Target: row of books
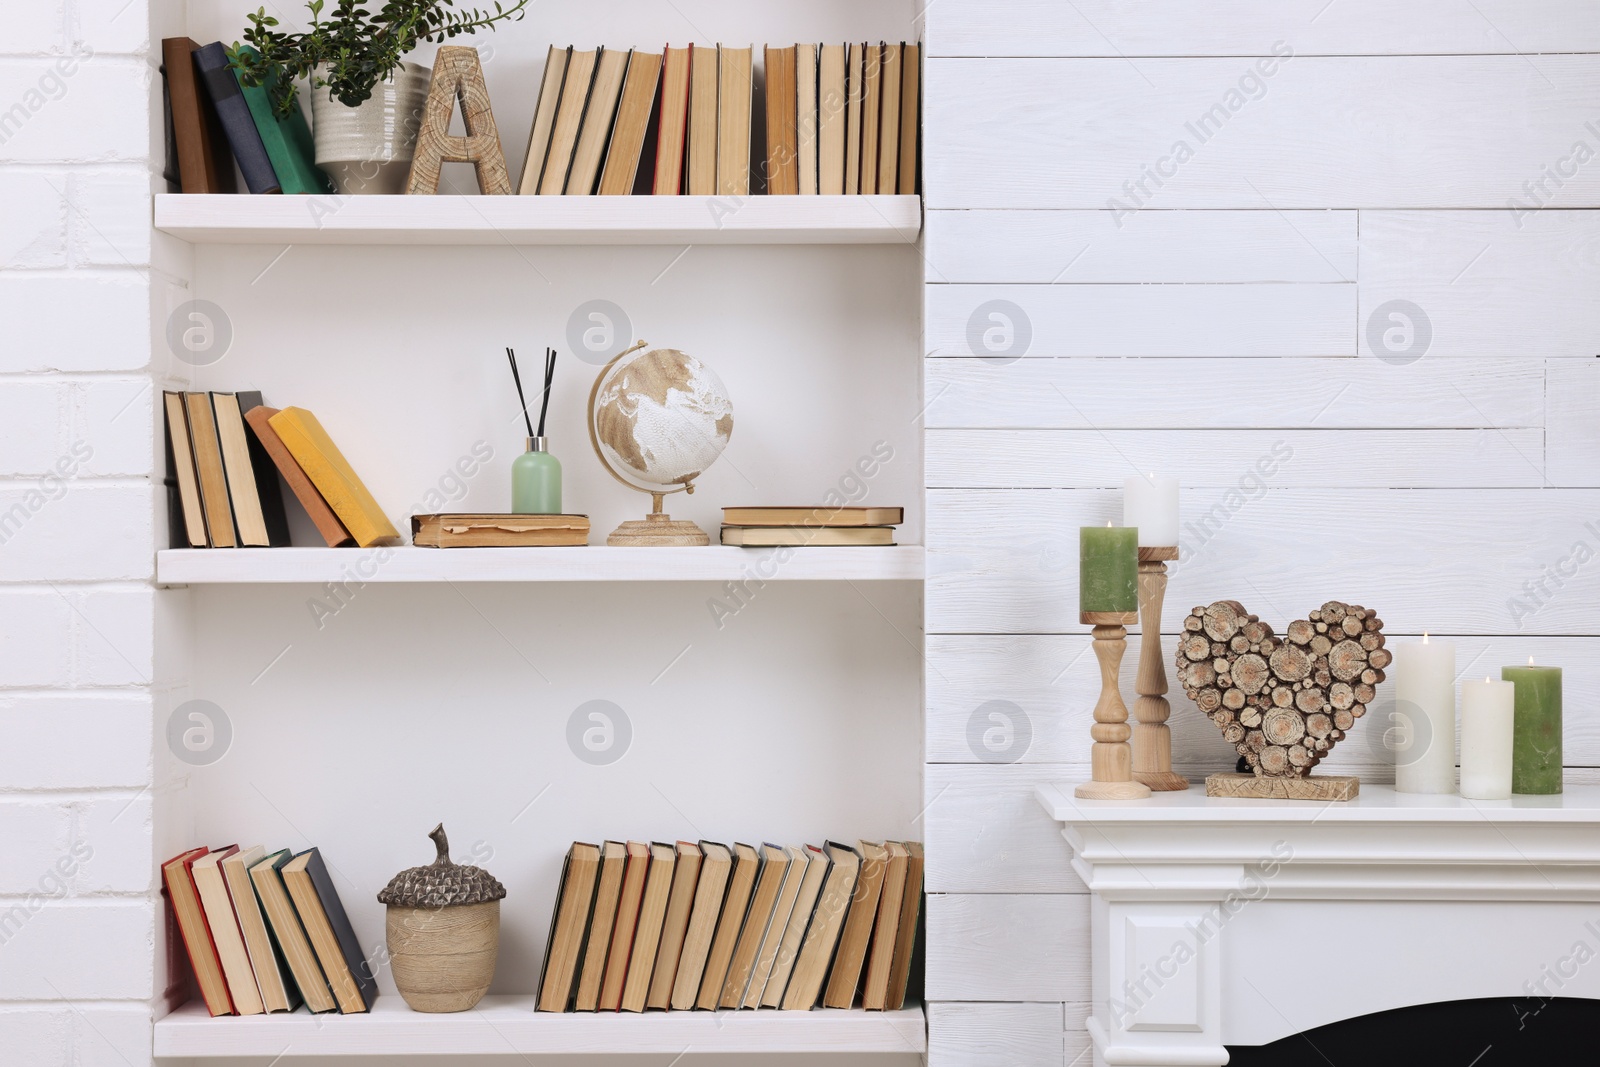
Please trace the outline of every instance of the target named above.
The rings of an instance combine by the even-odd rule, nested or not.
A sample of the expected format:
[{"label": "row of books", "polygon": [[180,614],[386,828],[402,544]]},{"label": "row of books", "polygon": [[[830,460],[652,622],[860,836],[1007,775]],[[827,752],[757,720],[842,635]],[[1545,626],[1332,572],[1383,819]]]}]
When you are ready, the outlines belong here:
[{"label": "row of books", "polygon": [[575,842],[567,854],[541,976],[537,1010],[553,1012],[771,1008],[807,1010],[817,1007],[899,1010],[905,1003],[920,945],[923,855],[920,842],[899,842],[789,846],[677,842],[673,844],[607,841],[603,846]]},{"label": "row of books", "polygon": [[[545,66],[519,193],[550,195],[748,195],[750,190],[756,72],[752,68],[753,47],[718,46],[667,47],[661,54],[636,50],[551,48]],[[769,194],[909,194],[917,192],[920,80],[918,44],[876,44],[767,46],[765,50],[765,150],[760,168]]]},{"label": "row of books", "polygon": [[298,102],[287,117],[276,114],[270,99],[271,81],[257,87],[244,86],[231,67],[225,47],[218,41],[202,46],[187,37],[162,40],[162,64],[166,145],[165,177],[170,188],[186,193],[230,193],[235,192],[234,161],[250,193],[318,194],[333,192],[331,180],[316,166],[312,136]]},{"label": "row of books", "polygon": [[723,509],[721,544],[748,547],[859,546],[889,546],[894,544],[894,527],[903,522],[903,509],[898,507],[844,506],[817,506],[813,507],[732,507]]},{"label": "row of books", "polygon": [[330,547],[354,543],[364,547],[396,540],[400,536],[315,416],[303,408],[291,407],[280,410],[265,406],[260,392],[164,392],[167,468],[173,548],[288,547],[290,535],[279,479],[280,474]]},{"label": "row of books", "polygon": [[260,845],[244,849],[231,845],[219,849],[195,848],[162,864],[163,882],[203,1000],[211,1016],[292,1012],[303,1002],[310,1012],[362,1013],[370,1010],[379,990],[318,848],[293,855],[288,848],[269,853]]}]

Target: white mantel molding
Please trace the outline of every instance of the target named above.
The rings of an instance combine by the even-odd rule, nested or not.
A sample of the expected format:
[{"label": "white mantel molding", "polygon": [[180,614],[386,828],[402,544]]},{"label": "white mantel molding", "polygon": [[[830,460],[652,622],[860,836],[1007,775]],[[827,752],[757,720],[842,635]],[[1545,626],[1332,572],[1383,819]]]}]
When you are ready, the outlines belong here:
[{"label": "white mantel molding", "polygon": [[1416,1004],[1484,997],[1600,997],[1600,787],[1575,787],[1555,797],[1518,797],[1498,803],[1396,793],[1388,786],[1366,785],[1354,802],[1328,803],[1205,798],[1201,787],[1139,801],[1081,801],[1070,784],[1041,786],[1037,796],[1074,850],[1073,865],[1093,893],[1093,1011],[1088,1023],[1100,1065],[1219,1065],[1226,1062],[1225,1044],[1258,1045],[1335,1021]]}]

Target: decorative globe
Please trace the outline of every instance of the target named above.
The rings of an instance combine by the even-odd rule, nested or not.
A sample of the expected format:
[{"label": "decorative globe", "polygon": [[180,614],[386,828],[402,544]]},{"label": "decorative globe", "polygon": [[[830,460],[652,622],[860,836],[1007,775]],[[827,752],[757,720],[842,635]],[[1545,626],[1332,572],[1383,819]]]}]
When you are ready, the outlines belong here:
[{"label": "decorative globe", "polygon": [[701,360],[675,349],[653,349],[618,361],[604,374],[597,388],[592,414],[597,442],[608,464],[649,484],[668,488],[690,485],[720,456],[730,440],[733,423],[732,406],[722,382]]}]

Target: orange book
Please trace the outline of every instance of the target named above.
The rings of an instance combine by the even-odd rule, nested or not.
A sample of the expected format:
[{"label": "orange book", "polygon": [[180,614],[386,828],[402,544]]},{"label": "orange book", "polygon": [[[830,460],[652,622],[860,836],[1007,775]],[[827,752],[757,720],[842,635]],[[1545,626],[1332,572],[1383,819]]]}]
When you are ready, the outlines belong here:
[{"label": "orange book", "polygon": [[246,413],[245,418],[283,477],[323,537],[329,547],[337,547],[351,543],[351,536],[296,461],[270,424],[270,420],[279,410],[261,405]]},{"label": "orange book", "polygon": [[361,548],[400,541],[399,534],[343,455],[312,413],[302,408],[288,407],[270,417],[269,422],[293,457]]}]

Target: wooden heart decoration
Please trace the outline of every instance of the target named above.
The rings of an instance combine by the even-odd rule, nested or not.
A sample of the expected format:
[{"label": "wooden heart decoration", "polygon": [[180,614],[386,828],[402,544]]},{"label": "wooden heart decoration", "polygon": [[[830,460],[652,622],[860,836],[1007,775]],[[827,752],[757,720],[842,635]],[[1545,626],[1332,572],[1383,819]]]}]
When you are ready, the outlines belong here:
[{"label": "wooden heart decoration", "polygon": [[1334,601],[1289,624],[1283,638],[1235,601],[1221,601],[1194,609],[1185,619],[1176,657],[1178,679],[1187,695],[1215,722],[1258,777],[1305,777],[1366,711],[1392,657],[1383,647],[1382,621],[1369,609]]}]

